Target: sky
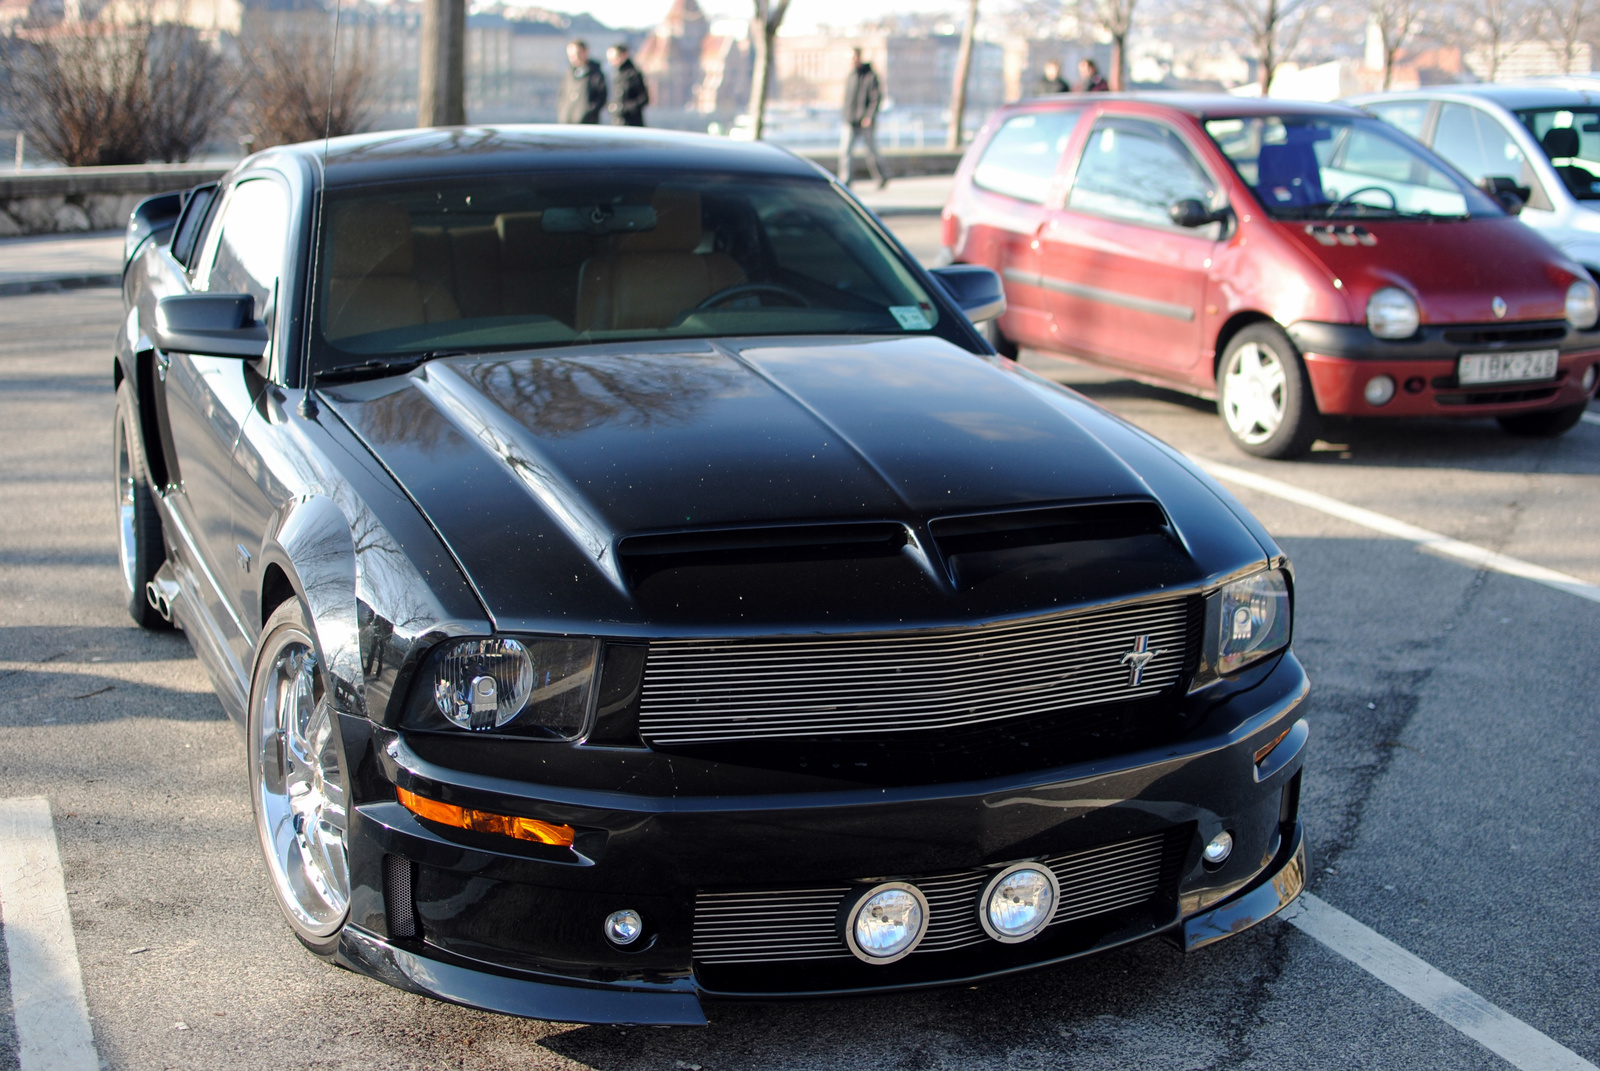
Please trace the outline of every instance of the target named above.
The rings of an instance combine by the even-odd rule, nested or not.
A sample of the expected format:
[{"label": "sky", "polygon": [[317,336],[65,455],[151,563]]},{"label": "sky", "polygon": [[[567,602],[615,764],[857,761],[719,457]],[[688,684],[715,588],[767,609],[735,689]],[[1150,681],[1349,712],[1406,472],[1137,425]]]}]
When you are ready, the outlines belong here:
[{"label": "sky", "polygon": [[[961,6],[958,0],[794,0],[784,29],[803,30],[818,24],[847,26],[863,20],[893,13],[949,11]],[[583,10],[610,26],[622,28],[650,27],[659,22],[671,5],[671,0],[590,0],[565,4],[560,0],[541,0],[538,6],[565,11]],[[709,18],[728,17],[748,19],[752,12],[751,0],[697,0]]]}]

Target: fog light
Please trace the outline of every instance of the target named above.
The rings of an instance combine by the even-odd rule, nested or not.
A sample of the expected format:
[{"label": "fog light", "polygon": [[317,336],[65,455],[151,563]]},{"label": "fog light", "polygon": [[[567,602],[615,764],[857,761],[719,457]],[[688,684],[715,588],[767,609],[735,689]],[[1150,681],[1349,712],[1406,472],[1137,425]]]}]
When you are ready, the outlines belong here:
[{"label": "fog light", "polygon": [[1411,394],[1420,394],[1424,389],[1426,384],[1424,378],[1419,376],[1415,376],[1407,379],[1404,385],[1404,389]]},{"label": "fog light", "polygon": [[1203,851],[1204,862],[1209,866],[1217,866],[1225,862],[1230,855],[1233,848],[1233,835],[1226,830],[1216,835],[1205,847]]},{"label": "fog light", "polygon": [[1049,868],[1031,864],[1016,864],[1002,871],[991,880],[980,900],[980,922],[985,932],[992,938],[1003,943],[1017,943],[1030,939],[1048,925],[1054,914],[1059,898],[1059,886],[1056,876]]},{"label": "fog light", "polygon": [[926,899],[920,890],[906,883],[890,882],[869,889],[852,903],[844,914],[844,935],[851,952],[865,962],[879,964],[897,961],[915,949],[925,932],[929,911]]},{"label": "fog light", "polygon": [[1589,392],[1593,390],[1597,379],[1600,375],[1600,365],[1591,364],[1585,371],[1581,380],[1581,386],[1585,392]]},{"label": "fog light", "polygon": [[1391,400],[1394,396],[1396,387],[1394,379],[1387,375],[1381,375],[1371,378],[1366,384],[1364,390],[1364,397],[1369,404],[1375,406],[1382,406]]},{"label": "fog light", "polygon": [[630,909],[615,911],[606,917],[604,924],[604,932],[607,939],[612,943],[619,946],[626,946],[637,940],[642,933],[642,917],[638,912]]}]

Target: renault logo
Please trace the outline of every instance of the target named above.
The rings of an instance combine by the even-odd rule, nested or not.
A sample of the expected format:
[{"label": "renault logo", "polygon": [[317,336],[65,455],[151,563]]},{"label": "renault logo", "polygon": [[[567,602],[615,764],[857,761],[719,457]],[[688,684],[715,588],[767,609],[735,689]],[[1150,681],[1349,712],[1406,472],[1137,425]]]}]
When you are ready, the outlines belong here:
[{"label": "renault logo", "polygon": [[1150,635],[1140,635],[1135,638],[1133,650],[1124,653],[1119,664],[1130,667],[1129,687],[1136,687],[1142,684],[1142,677],[1147,664],[1165,651],[1161,649],[1151,650],[1149,646]]},{"label": "renault logo", "polygon": [[1494,316],[1498,319],[1504,318],[1507,314],[1508,308],[1507,304],[1502,297],[1497,296],[1493,298],[1491,306]]}]

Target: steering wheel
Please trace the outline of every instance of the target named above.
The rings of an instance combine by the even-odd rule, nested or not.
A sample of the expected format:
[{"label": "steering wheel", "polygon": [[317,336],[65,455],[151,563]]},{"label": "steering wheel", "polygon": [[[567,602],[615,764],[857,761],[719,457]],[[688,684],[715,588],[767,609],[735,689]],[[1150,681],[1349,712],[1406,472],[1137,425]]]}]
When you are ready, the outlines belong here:
[{"label": "steering wheel", "polygon": [[[1385,187],[1373,186],[1359,188],[1342,197],[1328,208],[1326,216],[1331,218],[1337,214],[1341,208],[1355,204],[1354,199],[1361,194],[1369,192],[1376,192],[1387,196],[1390,201],[1389,211],[1398,212],[1398,201],[1393,191]],[[1356,207],[1379,207],[1362,205]]]},{"label": "steering wheel", "polygon": [[700,311],[713,308],[735,298],[749,294],[768,293],[785,298],[794,306],[810,308],[812,304],[803,294],[789,287],[772,283],[755,282],[737,284],[726,288],[711,295],[693,307],[692,311]]}]

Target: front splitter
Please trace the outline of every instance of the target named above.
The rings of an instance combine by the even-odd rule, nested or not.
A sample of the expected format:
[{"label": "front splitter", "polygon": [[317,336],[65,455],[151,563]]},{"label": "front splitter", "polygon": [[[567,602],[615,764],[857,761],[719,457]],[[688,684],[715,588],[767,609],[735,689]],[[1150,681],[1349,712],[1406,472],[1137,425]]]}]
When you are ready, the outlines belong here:
[{"label": "front splitter", "polygon": [[1185,920],[1177,937],[1180,947],[1186,952],[1193,951],[1251,928],[1287,907],[1304,889],[1307,862],[1303,823],[1296,822],[1292,842],[1280,858],[1286,860],[1250,887],[1211,909]]}]

